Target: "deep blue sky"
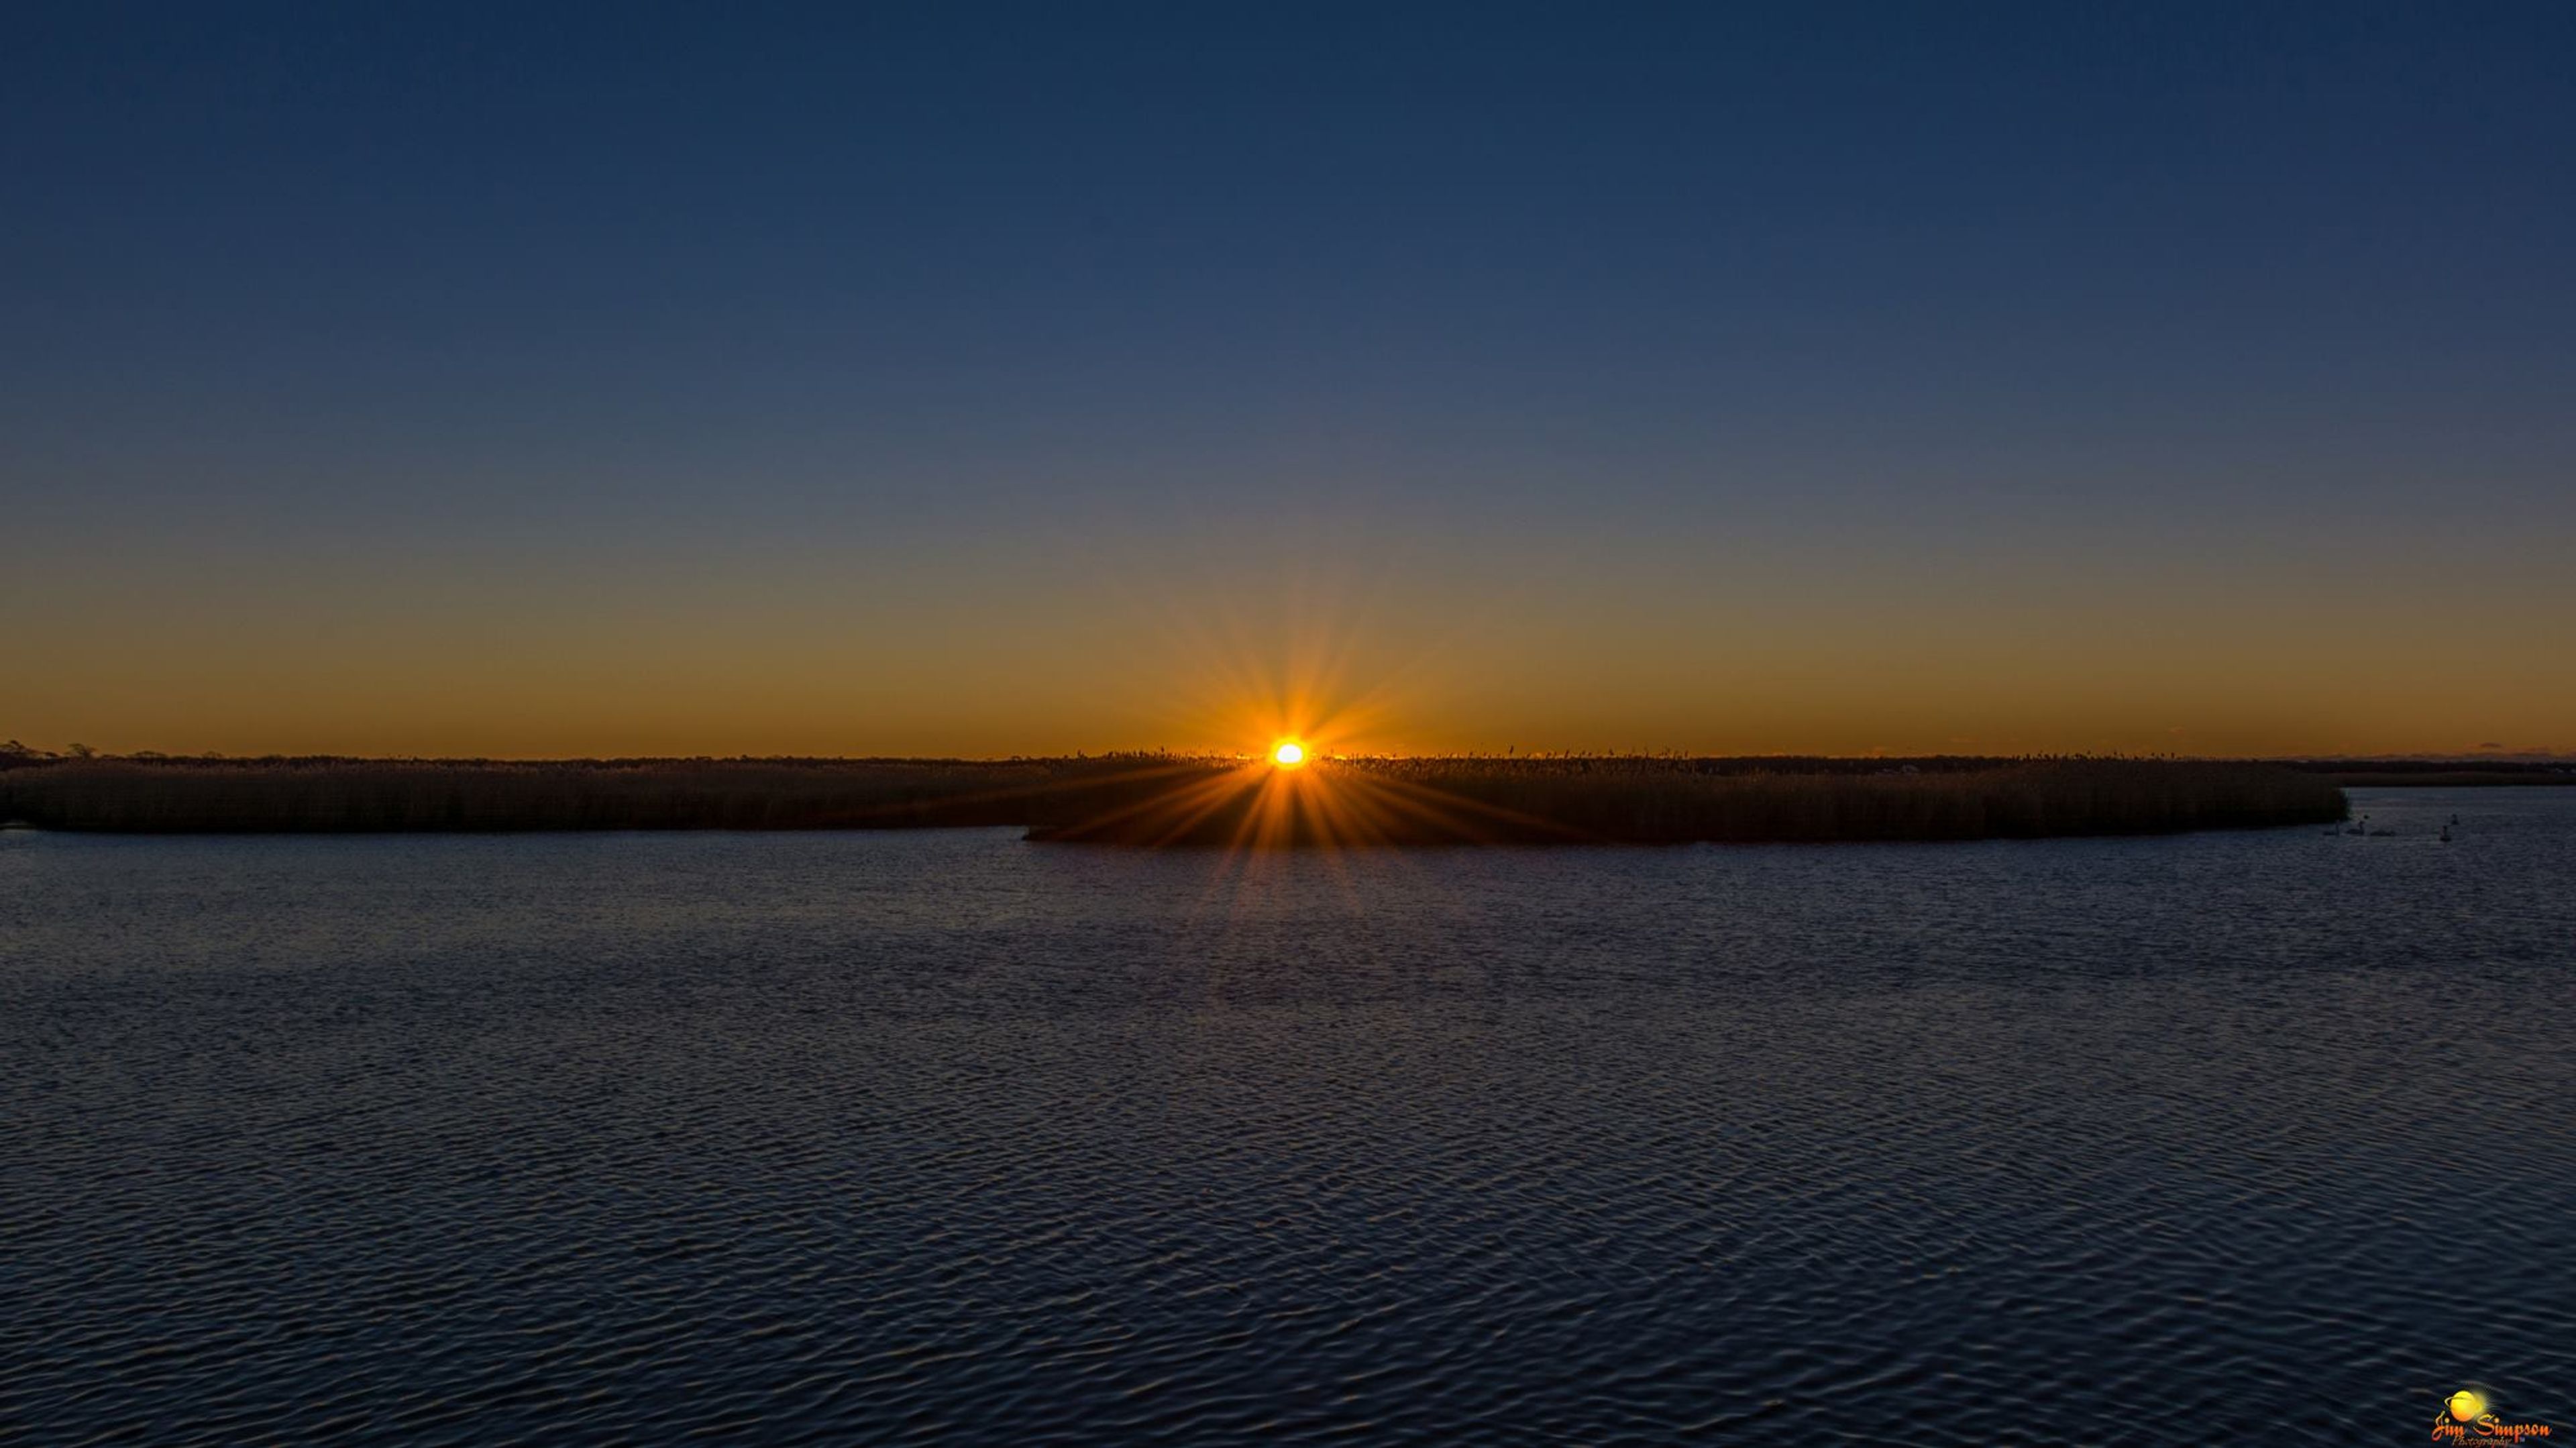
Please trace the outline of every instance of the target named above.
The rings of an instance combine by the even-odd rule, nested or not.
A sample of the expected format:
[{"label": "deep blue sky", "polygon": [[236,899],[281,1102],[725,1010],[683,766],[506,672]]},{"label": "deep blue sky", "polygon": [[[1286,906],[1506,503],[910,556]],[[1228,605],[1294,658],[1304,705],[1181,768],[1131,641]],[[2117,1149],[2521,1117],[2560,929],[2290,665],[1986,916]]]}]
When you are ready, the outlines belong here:
[{"label": "deep blue sky", "polygon": [[[2576,621],[2576,470],[2576,6],[1165,7],[670,8],[14,7],[0,39],[0,513],[23,551],[11,611],[76,615],[58,648],[5,660],[36,679],[23,734],[84,730],[126,745],[255,747],[337,687],[344,747],[696,747],[923,748],[1120,742],[1069,674],[1028,703],[1068,726],[991,718],[1025,651],[1102,597],[1150,614],[1223,612],[1231,578],[1362,577],[1334,621],[1406,658],[1465,648],[1478,677],[1427,694],[1416,735],[1476,743],[1482,717],[1674,747],[1988,743],[2130,746],[2186,728],[2214,748],[2576,746],[2576,693],[2514,661]],[[744,637],[784,635],[876,688],[634,719],[678,680],[741,680]],[[2343,634],[2451,661],[2394,733],[2299,711],[2380,658]],[[489,640],[515,628],[604,660],[588,694],[542,698],[543,657],[489,664]],[[2144,651],[2153,685],[2083,675],[2080,623]],[[238,664],[154,687],[177,615]],[[487,696],[518,725],[424,716],[392,678],[439,698]],[[2302,647],[2296,691],[2245,704],[2261,656]],[[1966,702],[1977,679],[2035,721],[2019,735]],[[1854,676],[1886,677],[1923,675],[1878,704]],[[1642,641],[1620,667],[1586,633]],[[1962,697],[1908,713],[1940,677]]]}]

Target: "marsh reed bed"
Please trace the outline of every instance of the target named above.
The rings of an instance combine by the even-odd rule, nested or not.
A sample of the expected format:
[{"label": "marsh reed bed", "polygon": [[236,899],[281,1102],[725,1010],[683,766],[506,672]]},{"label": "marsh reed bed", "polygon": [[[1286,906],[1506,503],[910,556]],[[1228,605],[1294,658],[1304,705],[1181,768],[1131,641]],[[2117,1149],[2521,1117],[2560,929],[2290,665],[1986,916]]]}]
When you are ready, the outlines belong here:
[{"label": "marsh reed bed", "polygon": [[1478,827],[1526,840],[1557,833],[1635,843],[1899,841],[2161,833],[2330,821],[2346,816],[2344,796],[2331,782],[2260,763],[2098,759],[2019,761],[1939,759],[1889,766],[1872,761],[1801,761],[1797,768],[1751,767],[1747,760],[1609,759],[1516,761],[1384,760],[1354,765],[1355,774],[1464,802]]},{"label": "marsh reed bed", "polygon": [[373,832],[886,828],[1022,824],[1027,810],[1019,795],[1093,772],[1118,772],[1112,763],[901,760],[770,760],[434,761],[310,758],[233,761],[107,759],[50,763],[0,772],[0,817],[54,829],[117,832]]},{"label": "marsh reed bed", "polygon": [[121,832],[341,832],[1028,827],[1032,838],[1134,845],[1795,842],[1971,839],[2157,833],[2341,820],[2345,797],[2332,778],[2268,764],[2116,759],[1704,759],[1620,756],[1557,758],[1424,757],[1329,760],[1292,772],[1231,759],[1126,755],[1013,761],[776,759],[513,762],[316,759],[196,760],[118,758],[21,762],[0,772],[0,818],[52,829]]}]

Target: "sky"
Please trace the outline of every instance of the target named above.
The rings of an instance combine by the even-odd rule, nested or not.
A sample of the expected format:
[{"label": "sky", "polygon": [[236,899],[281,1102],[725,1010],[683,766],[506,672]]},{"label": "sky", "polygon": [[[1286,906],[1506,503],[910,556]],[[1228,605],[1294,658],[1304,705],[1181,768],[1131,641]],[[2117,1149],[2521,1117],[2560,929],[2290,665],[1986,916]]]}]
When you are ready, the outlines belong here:
[{"label": "sky", "polygon": [[0,739],[178,753],[1010,755],[1133,748],[1256,749],[1288,730],[1352,749],[2265,754],[2576,750],[2576,6],[2541,5],[1064,6],[132,6],[87,2],[0,10]]}]

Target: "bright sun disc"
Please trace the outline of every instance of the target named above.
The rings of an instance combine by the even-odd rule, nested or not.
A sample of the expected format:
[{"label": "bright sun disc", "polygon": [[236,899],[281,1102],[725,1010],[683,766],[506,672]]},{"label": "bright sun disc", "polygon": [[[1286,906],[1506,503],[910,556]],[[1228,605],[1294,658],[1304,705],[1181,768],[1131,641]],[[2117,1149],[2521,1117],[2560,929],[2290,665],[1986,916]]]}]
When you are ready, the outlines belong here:
[{"label": "bright sun disc", "polygon": [[1305,762],[1306,752],[1303,746],[1295,740],[1277,742],[1271,753],[1274,764],[1284,768],[1296,767]]}]

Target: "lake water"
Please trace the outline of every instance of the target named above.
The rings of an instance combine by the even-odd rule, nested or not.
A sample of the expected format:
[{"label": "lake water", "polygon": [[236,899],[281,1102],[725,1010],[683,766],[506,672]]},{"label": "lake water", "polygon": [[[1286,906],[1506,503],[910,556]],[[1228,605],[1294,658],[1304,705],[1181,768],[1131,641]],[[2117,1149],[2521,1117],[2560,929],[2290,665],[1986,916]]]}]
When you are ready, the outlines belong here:
[{"label": "lake water", "polygon": [[136,839],[0,833],[0,1438],[19,1443],[891,1441],[1009,1443],[1858,1441],[1920,1443],[2422,1442],[2444,1394],[2485,1383],[2505,1418],[2576,1423],[2576,791],[2357,792],[2389,839],[2278,832],[1980,845],[1478,850],[1237,860],[1026,844],[1011,833]]}]

